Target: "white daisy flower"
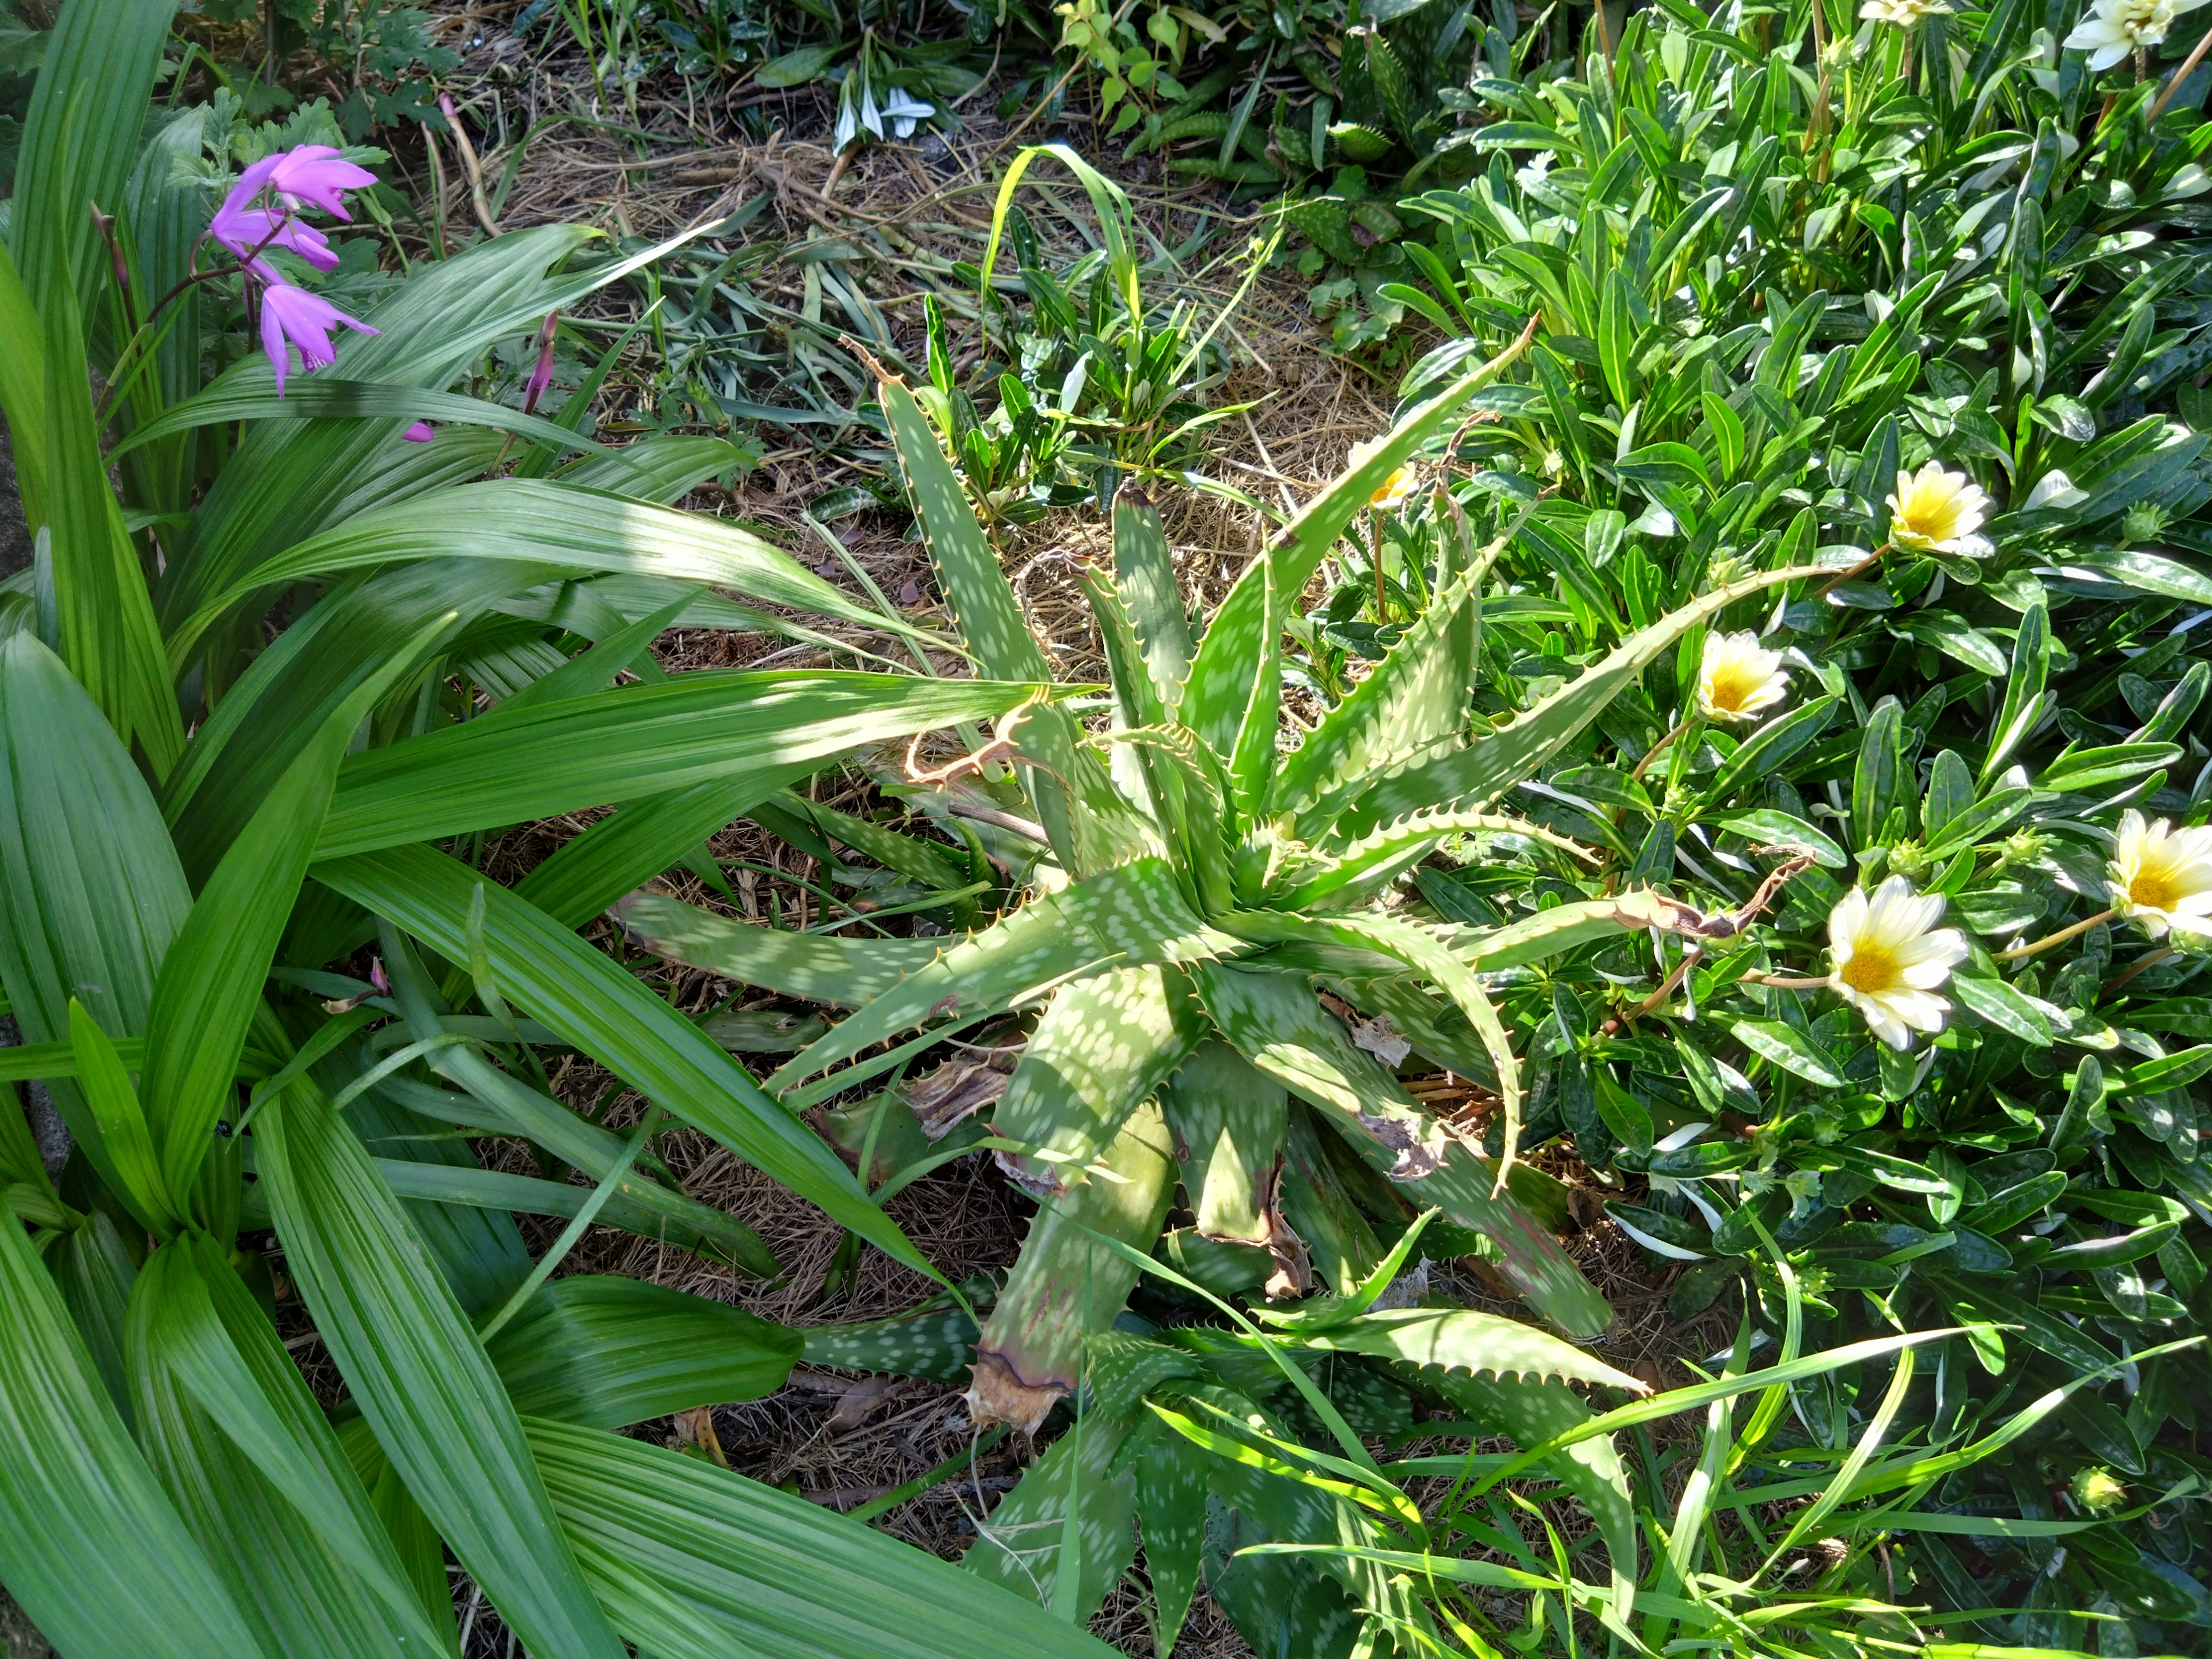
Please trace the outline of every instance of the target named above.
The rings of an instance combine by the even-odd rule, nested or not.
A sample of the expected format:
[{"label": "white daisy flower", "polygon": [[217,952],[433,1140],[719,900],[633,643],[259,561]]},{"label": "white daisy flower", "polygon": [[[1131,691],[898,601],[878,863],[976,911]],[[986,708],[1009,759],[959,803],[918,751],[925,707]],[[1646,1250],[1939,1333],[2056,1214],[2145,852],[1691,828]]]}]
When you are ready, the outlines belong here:
[{"label": "white daisy flower", "polygon": [[2108,866],[2108,889],[2112,907],[2120,915],[2136,922],[2148,938],[2159,940],[2172,932],[2212,936],[2212,826],[2172,830],[2165,818],[2148,825],[2141,812],[2130,808],[2120,821],[2114,858]]},{"label": "white daisy flower", "polygon": [[1747,630],[1734,634],[1710,633],[1705,641],[1697,693],[1699,710],[1708,718],[1730,721],[1747,719],[1780,702],[1787,693],[1788,674],[1782,667],[1782,653],[1760,647],[1755,633]]},{"label": "white daisy flower", "polygon": [[1989,497],[1964,474],[1948,471],[1931,459],[1916,473],[1900,472],[1887,501],[1892,515],[1890,538],[1893,545],[1913,551],[1956,553],[1971,551],[1990,509]]},{"label": "white daisy flower", "polygon": [[2176,16],[2205,3],[2205,0],[2099,0],[2063,43],[2066,48],[2089,52],[2091,70],[2100,71],[2116,65],[2134,52],[2163,42]]},{"label": "white daisy flower", "polygon": [[1951,15],[1949,7],[1932,0],[1866,0],[1857,14],[1861,20],[1888,23],[1905,29],[1915,28],[1929,17]]},{"label": "white daisy flower", "polygon": [[1904,878],[1893,876],[1884,881],[1870,899],[1863,888],[1855,887],[1833,908],[1829,922],[1832,969],[1827,985],[1860,1012],[1875,1036],[1898,1050],[1910,1048],[1913,1031],[1940,1032],[1951,1004],[1935,993],[1947,982],[1952,965],[1966,957],[1969,950],[1960,931],[1936,927],[1946,904],[1942,895],[1918,895]]}]

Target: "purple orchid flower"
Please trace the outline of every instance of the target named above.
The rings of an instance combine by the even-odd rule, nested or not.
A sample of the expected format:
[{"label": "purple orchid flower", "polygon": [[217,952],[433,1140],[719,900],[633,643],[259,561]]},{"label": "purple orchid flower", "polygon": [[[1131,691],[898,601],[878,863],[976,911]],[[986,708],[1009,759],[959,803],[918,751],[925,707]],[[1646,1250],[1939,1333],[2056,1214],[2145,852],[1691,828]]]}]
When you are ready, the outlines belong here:
[{"label": "purple orchid flower", "polygon": [[380,331],[344,313],[319,295],[281,281],[269,267],[257,261],[250,272],[262,282],[260,328],[263,347],[274,368],[277,393],[282,396],[293,349],[296,349],[304,373],[331,364],[336,357],[329,331],[339,325],[371,336]]},{"label": "purple orchid flower", "polygon": [[[343,222],[351,222],[340,192],[368,187],[376,182],[373,173],[343,159],[339,151],[331,146],[309,144],[279,153],[247,169],[245,179],[266,183],[289,202],[311,204]],[[269,171],[255,179],[257,171],[265,166]]]},{"label": "purple orchid flower", "polygon": [[405,441],[422,443],[431,441],[434,436],[434,429],[428,422],[418,421],[409,426],[401,435]]},{"label": "purple orchid flower", "polygon": [[241,183],[218,209],[210,223],[210,235],[242,263],[255,258],[267,246],[284,247],[319,270],[336,270],[341,260],[323,233],[288,214],[276,214],[248,204],[258,189]]}]

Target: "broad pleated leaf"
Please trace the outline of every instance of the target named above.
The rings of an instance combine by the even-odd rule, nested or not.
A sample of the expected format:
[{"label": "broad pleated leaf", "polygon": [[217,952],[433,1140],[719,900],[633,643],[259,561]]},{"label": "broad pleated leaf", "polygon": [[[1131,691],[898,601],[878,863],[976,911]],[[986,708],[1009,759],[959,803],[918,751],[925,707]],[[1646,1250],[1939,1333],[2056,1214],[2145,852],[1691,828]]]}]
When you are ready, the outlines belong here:
[{"label": "broad pleated leaf", "polygon": [[316,854],[322,859],[528,820],[672,790],[730,775],[773,775],[779,787],[794,774],[854,747],[1007,712],[1031,694],[1032,688],[997,683],[831,672],[793,673],[706,671],[478,719],[351,757],[344,766]]},{"label": "broad pleated leaf", "polygon": [[721,520],[661,507],[615,494],[552,482],[507,478],[462,485],[384,506],[370,506],[259,561],[238,580],[216,590],[171,625],[170,657],[178,661],[223,613],[259,591],[369,567],[437,557],[477,557],[540,563],[578,575],[612,572],[684,579],[730,588],[749,599],[814,613],[876,633],[918,631],[858,604],[759,537]]},{"label": "broad pleated leaf", "polygon": [[[135,1038],[144,1033],[159,964],[191,907],[191,895],[144,780],[100,714],[58,658],[28,633],[0,642],[0,973],[24,1038],[34,1043],[67,1043],[70,1000],[76,997],[112,1038]],[[78,1090],[70,1082],[51,1084],[53,1099],[105,1181],[116,1180]]]},{"label": "broad pleated leaf", "polygon": [[534,1655],[621,1659],[622,1649],[580,1575],[497,1374],[445,1284],[428,1266],[397,1200],[379,1179],[366,1153],[312,1084],[301,1080],[264,1108],[254,1131],[287,1267],[377,1441],[459,1559]]},{"label": "broad pleated leaf", "polygon": [[258,1659],[264,1650],[142,1457],[19,1218],[0,1196],[0,1578],[46,1638],[70,1656],[131,1654],[150,1659]]},{"label": "broad pleated leaf", "polygon": [[268,970],[299,892],[344,752],[361,722],[405,665],[445,623],[431,623],[378,672],[352,690],[283,775],[218,864],[164,959],[149,1012],[143,1090],[170,1192],[189,1194],[216,1124],[234,1098],[234,1078]]},{"label": "broad pleated leaf", "polygon": [[552,422],[479,398],[416,386],[362,382],[320,374],[291,382],[281,397],[272,386],[257,386],[242,382],[215,385],[135,432],[115,452],[118,455],[166,437],[212,425],[256,420],[351,419],[380,418],[476,425],[568,449],[601,449],[602,446]]},{"label": "broad pleated leaf", "polygon": [[[140,1438],[171,1495],[223,1575],[265,1651],[343,1656],[404,1655],[422,1659],[454,1651],[451,1627],[441,1632],[428,1621],[359,1481],[276,1334],[211,1242],[198,1238],[156,1252],[133,1289],[129,1346]],[[220,1284],[229,1319],[218,1313],[215,1294]]]},{"label": "broad pleated leaf", "polygon": [[848,1522],[816,1504],[672,1451],[592,1429],[531,1419],[526,1429],[584,1571],[623,1634],[657,1659],[971,1659],[981,1645],[1034,1659],[1108,1659],[1113,1650],[1027,1601],[869,1528]]},{"label": "broad pleated leaf", "polygon": [[118,210],[141,138],[174,5],[167,0],[73,0],[70,12],[58,19],[48,40],[23,126],[9,225],[9,247],[33,302],[44,313],[64,285],[77,310],[89,311],[102,286],[106,254],[88,212],[91,204],[111,214]]},{"label": "broad pleated leaf", "polygon": [[730,1057],[611,958],[505,890],[483,883],[466,866],[425,848],[360,855],[317,867],[318,878],[454,962],[468,960],[466,920],[476,891],[487,895],[483,942],[496,982],[506,997],[650,1097],[901,1261],[936,1276],[897,1227],[864,1195],[852,1173],[821,1139],[769,1097]]},{"label": "broad pleated leaf", "polygon": [[757,1398],[781,1389],[804,1347],[800,1334],[708,1298],[619,1276],[577,1275],[545,1285],[487,1347],[518,1412],[610,1430],[695,1407]]}]

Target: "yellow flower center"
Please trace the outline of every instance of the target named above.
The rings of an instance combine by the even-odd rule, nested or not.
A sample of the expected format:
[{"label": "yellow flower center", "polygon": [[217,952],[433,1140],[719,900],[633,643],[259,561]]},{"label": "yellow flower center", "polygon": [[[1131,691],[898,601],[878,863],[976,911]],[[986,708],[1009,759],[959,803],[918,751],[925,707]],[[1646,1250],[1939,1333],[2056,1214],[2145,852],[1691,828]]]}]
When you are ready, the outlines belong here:
[{"label": "yellow flower center", "polygon": [[2150,909],[2168,910],[2181,895],[2179,884],[2169,871],[2152,866],[2146,866],[2138,870],[2130,882],[2129,898],[2133,904]]},{"label": "yellow flower center", "polygon": [[1870,994],[1893,988],[1899,981],[1900,964],[1890,952],[1877,946],[1862,945],[1856,947],[1849,959],[1841,965],[1839,974],[1844,984],[1855,990]]},{"label": "yellow flower center", "polygon": [[1901,526],[1908,534],[1934,542],[1951,541],[1956,535],[1960,515],[1959,495],[1954,494],[1933,501],[1923,495],[1909,499],[1899,516]]},{"label": "yellow flower center", "polygon": [[1749,699],[1765,684],[1766,676],[1756,671],[1755,665],[1744,662],[1731,662],[1717,667],[1711,679],[1711,701],[1715,711],[1727,713],[1740,712]]}]

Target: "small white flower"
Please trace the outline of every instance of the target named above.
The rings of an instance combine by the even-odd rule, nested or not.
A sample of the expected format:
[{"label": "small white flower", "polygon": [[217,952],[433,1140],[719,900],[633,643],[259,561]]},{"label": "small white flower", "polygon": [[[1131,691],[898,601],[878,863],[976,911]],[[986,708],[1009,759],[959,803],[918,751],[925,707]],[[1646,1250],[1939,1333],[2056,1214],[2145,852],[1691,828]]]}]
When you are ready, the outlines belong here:
[{"label": "small white flower", "polygon": [[1861,20],[1887,23],[1909,30],[1916,27],[1929,17],[1951,15],[1950,8],[1934,0],[1866,0],[1857,13]]},{"label": "small white flower", "polygon": [[2063,43],[2065,47],[2091,52],[2090,67],[2098,72],[2114,66],[2135,52],[2162,43],[2176,16],[2205,3],[2207,0],[2096,0],[2096,3]]},{"label": "small white flower", "polygon": [[1986,495],[1963,473],[1950,472],[1932,459],[1915,473],[1900,471],[1887,502],[1892,513],[1891,539],[1894,545],[1913,551],[1956,553],[1973,550],[1990,504]]},{"label": "small white flower", "polygon": [[2165,818],[2148,825],[2141,812],[2130,808],[2121,819],[2114,858],[2108,866],[2108,888],[2112,908],[2140,927],[2152,939],[2164,939],[2170,932],[2212,937],[2212,827],[2193,827],[2174,831]]},{"label": "small white flower", "polygon": [[1918,895],[1903,877],[1885,879],[1870,900],[1863,888],[1855,887],[1833,908],[1829,922],[1832,969],[1827,984],[1863,1014],[1875,1037],[1902,1051],[1911,1045],[1913,1030],[1934,1033],[1941,1030],[1951,1004],[1935,993],[1948,981],[1952,965],[1966,957],[1969,948],[1958,930],[1936,927],[1946,903],[1942,895]]},{"label": "small white flower", "polygon": [[1787,693],[1788,674],[1782,667],[1782,653],[1760,647],[1755,634],[1747,630],[1734,634],[1709,633],[1705,641],[1697,693],[1699,710],[1709,719],[1735,720],[1747,719],[1779,702]]},{"label": "small white flower", "polygon": [[882,109],[884,118],[893,122],[893,137],[902,140],[912,136],[918,120],[928,118],[935,113],[933,105],[916,99],[904,88],[893,87]]}]

